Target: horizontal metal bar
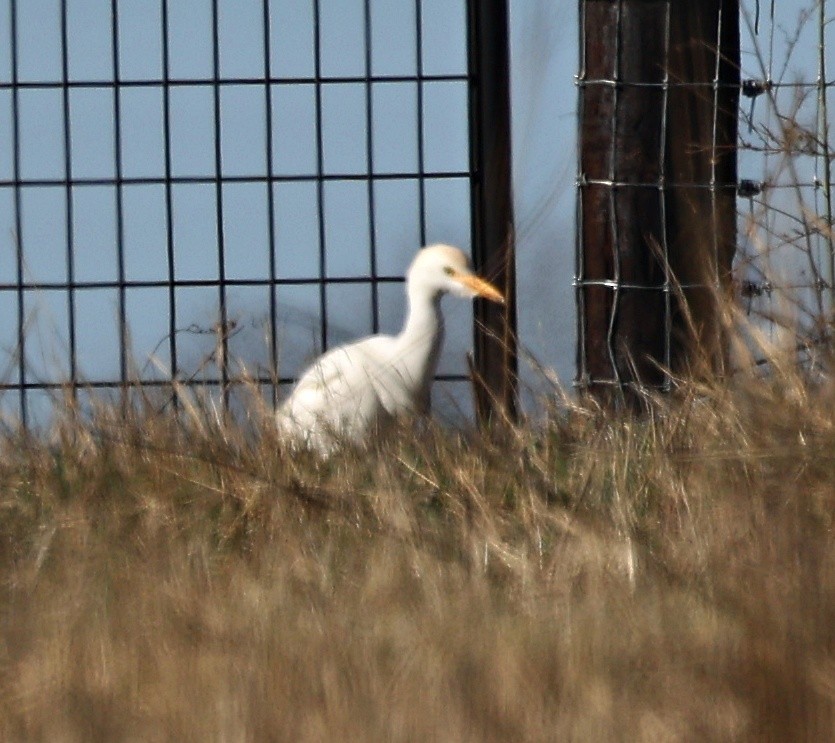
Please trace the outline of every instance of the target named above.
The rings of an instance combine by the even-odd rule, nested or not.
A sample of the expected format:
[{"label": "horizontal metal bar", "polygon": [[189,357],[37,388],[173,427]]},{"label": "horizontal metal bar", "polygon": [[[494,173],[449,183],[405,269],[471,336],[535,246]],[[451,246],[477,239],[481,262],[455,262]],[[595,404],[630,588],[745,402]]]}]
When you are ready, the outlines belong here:
[{"label": "horizontal metal bar", "polygon": [[655,384],[635,382],[633,381],[612,379],[608,378],[587,378],[579,380],[575,379],[572,384],[573,387],[581,389],[593,386],[606,386],[617,387],[621,389],[626,388],[641,391],[645,391],[658,390],[665,391],[669,389],[670,380]]},{"label": "horizontal metal bar", "polygon": [[318,277],[259,279],[178,279],[106,281],[42,282],[0,283],[0,291],[37,290],[90,290],[130,288],[138,289],[179,287],[195,287],[242,286],[246,287],[259,286],[267,287],[330,284],[359,284],[376,282],[385,283],[402,283],[406,280],[400,276],[369,276],[333,277]]},{"label": "horizontal metal bar", "polygon": [[816,82],[803,82],[799,81],[795,82],[762,81],[769,89],[784,88],[788,89],[797,88],[814,88],[831,87],[835,86],[835,79],[824,82],[814,81]]},{"label": "horizontal metal bar", "polygon": [[644,182],[636,182],[594,178],[588,178],[582,175],[577,177],[575,184],[577,187],[592,186],[603,186],[613,188],[638,188],[665,189],[699,189],[703,190],[726,189],[737,189],[739,183],[722,183],[676,182],[663,180]]},{"label": "horizontal metal bar", "polygon": [[691,284],[666,284],[652,285],[632,284],[611,279],[579,279],[575,278],[572,282],[572,285],[577,288],[593,286],[607,288],[615,290],[630,290],[671,292],[676,289],[719,289],[719,285]]},{"label": "horizontal metal bar", "polygon": [[421,172],[371,173],[352,173],[297,175],[257,175],[217,176],[213,175],[199,176],[146,177],[45,179],[0,179],[0,188],[25,187],[110,186],[138,185],[195,184],[215,185],[219,183],[261,183],[336,181],[369,181],[436,179],[466,179],[478,174],[466,171],[425,171]]},{"label": "horizontal metal bar", "polygon": [[[223,383],[220,379],[198,379],[193,379],[130,379],[126,381],[112,380],[98,380],[88,381],[78,380],[62,382],[30,382],[16,383],[0,382],[0,393],[19,390],[39,390],[43,391],[56,390],[111,389],[116,390],[136,388],[159,388],[172,387],[174,384],[191,388],[208,386],[221,387]],[[227,381],[228,386],[244,386],[249,384],[264,385],[272,385],[277,381],[268,377],[230,377]],[[469,377],[465,375],[439,374],[433,378],[441,382],[470,382]],[[278,384],[292,384],[297,381],[295,377],[282,377],[277,380]]]},{"label": "horizontal metal bar", "polygon": [[[617,87],[621,89],[626,88],[655,88],[661,90],[677,88],[686,89],[704,88],[713,89],[740,89],[744,86],[740,83],[729,83],[718,81],[694,81],[690,82],[672,81],[661,81],[655,82],[616,80],[609,78],[584,78],[580,76],[575,76],[575,84],[580,87]],[[835,87],[835,79],[824,83],[816,82],[798,82],[790,83],[772,82],[767,85],[771,89],[782,88],[806,88],[813,89]]]},{"label": "horizontal metal bar", "polygon": [[[575,183],[576,187],[593,186],[600,186],[612,188],[630,188],[665,189],[698,189],[702,190],[737,189],[748,181],[740,181],[736,183],[722,183],[672,182],[664,180],[641,182],[636,182],[604,179],[600,178],[587,178],[580,174],[576,179]],[[814,182],[786,183],[755,182],[761,190],[772,190],[806,188],[822,189],[822,183],[813,181]],[[740,198],[749,198],[749,193],[741,193]],[[819,157],[826,157],[822,153]]]},{"label": "horizontal metal bar", "polygon": [[[626,283],[611,279],[575,279],[571,282],[574,288],[591,287],[600,287],[615,290],[627,290],[671,292],[675,290],[703,289],[718,290],[723,288],[718,283],[713,285],[693,283],[658,285],[643,285]],[[830,283],[822,279],[805,283],[781,284],[770,281],[749,281],[737,282],[735,289],[744,297],[756,297],[780,291],[794,291],[806,289],[831,289]]]},{"label": "horizontal metal bar", "polygon": [[0,82],[0,90],[20,89],[76,89],[152,88],[159,87],[242,86],[287,85],[393,83],[447,82],[468,82],[471,78],[464,74],[415,74],[417,75],[375,76],[345,76],[273,77],[199,78],[179,79],[175,78],[166,80],[154,78],[142,79],[60,80],[6,81]]},{"label": "horizontal metal bar", "polygon": [[737,84],[720,83],[710,81],[704,82],[656,81],[658,82],[617,80],[605,78],[599,78],[589,79],[575,76],[575,85],[581,88],[592,87],[605,87],[622,89],[627,88],[657,89],[661,91],[676,88],[686,89],[701,88],[740,88]]}]

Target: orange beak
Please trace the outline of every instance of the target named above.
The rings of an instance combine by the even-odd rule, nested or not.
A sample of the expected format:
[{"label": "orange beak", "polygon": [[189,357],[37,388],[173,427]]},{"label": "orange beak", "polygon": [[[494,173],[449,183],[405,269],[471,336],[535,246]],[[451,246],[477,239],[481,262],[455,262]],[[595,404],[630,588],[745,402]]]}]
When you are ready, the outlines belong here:
[{"label": "orange beak", "polygon": [[505,299],[502,293],[494,286],[485,280],[473,274],[456,274],[454,278],[459,282],[474,292],[476,295],[500,304],[505,304]]}]

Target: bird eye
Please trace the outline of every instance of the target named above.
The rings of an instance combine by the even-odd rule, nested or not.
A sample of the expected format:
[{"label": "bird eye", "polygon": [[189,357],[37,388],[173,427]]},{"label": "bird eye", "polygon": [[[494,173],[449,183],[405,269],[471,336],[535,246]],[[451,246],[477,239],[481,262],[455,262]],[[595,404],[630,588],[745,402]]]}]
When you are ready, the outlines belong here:
[{"label": "bird eye", "polygon": [[450,266],[444,266],[443,270],[445,274],[449,276],[453,276],[455,274],[455,270]]}]

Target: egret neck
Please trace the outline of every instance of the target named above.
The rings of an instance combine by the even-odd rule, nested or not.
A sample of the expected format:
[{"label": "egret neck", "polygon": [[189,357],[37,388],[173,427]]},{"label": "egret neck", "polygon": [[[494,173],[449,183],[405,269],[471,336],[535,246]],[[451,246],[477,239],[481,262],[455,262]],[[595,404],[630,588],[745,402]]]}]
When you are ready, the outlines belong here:
[{"label": "egret neck", "polygon": [[426,286],[418,283],[409,285],[407,290],[408,310],[406,321],[402,330],[396,338],[395,358],[403,370],[409,370],[411,379],[408,380],[420,397],[419,412],[427,412],[429,404],[429,392],[438,362],[444,338],[444,321],[440,306],[442,292],[429,290]]}]

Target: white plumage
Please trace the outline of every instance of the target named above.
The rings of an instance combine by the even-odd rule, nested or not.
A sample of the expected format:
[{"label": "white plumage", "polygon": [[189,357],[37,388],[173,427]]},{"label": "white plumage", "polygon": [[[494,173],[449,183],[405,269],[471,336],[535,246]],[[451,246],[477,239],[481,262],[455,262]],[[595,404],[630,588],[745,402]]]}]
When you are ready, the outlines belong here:
[{"label": "white plumage", "polygon": [[408,316],[402,330],[397,336],[374,335],[328,351],[303,373],[290,395],[277,412],[279,428],[284,436],[324,453],[330,451],[338,439],[343,438],[359,441],[372,429],[386,419],[400,415],[420,414],[428,411],[431,386],[440,354],[444,331],[440,300],[446,292],[467,298],[481,296],[500,303],[504,301],[499,290],[472,272],[465,254],[457,248],[446,245],[434,245],[419,250],[407,273]]}]

